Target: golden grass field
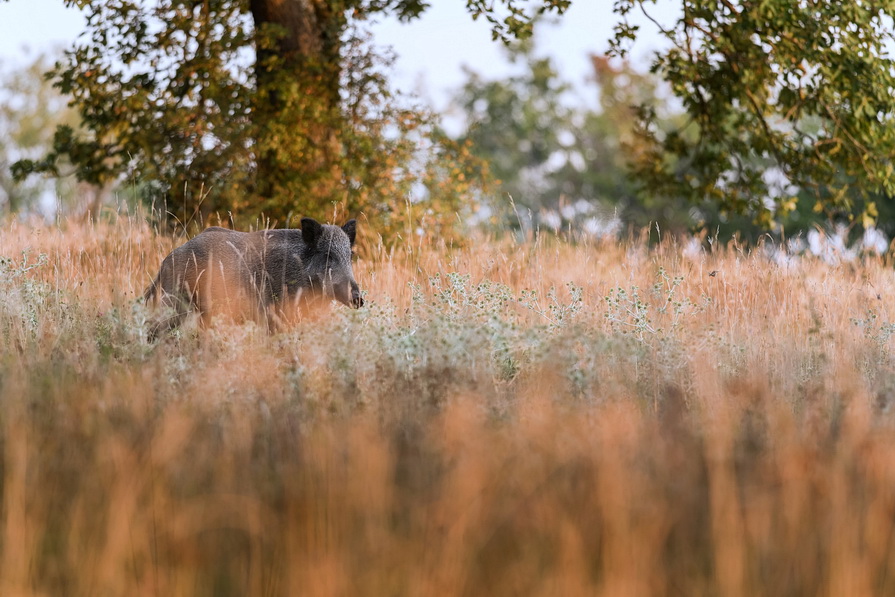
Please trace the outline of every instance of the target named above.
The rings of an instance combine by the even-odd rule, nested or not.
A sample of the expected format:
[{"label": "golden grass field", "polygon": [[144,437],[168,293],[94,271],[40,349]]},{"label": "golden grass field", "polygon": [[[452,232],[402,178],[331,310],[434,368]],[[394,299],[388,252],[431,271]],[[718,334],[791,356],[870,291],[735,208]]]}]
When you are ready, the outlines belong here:
[{"label": "golden grass field", "polygon": [[895,382],[890,337],[895,331],[895,275],[886,258],[830,265],[814,258],[772,259],[767,248],[748,252],[731,246],[693,252],[668,239],[650,250],[643,242],[569,244],[549,237],[522,243],[473,238],[465,249],[418,245],[385,249],[363,228],[367,249],[354,268],[369,304],[358,312],[338,307],[276,336],[250,324],[184,328],[156,344],[146,343],[147,312],[137,300],[165,255],[182,240],[158,235],[140,221],[122,218],[110,223],[36,227],[7,221],[0,234],[0,471],[0,596],[167,596],[722,595],[894,595],[895,582]]}]

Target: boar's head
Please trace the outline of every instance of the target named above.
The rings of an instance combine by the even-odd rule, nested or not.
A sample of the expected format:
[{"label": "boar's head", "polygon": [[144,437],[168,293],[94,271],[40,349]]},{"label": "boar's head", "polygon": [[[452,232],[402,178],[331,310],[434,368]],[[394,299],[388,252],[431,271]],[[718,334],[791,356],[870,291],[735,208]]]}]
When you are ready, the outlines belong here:
[{"label": "boar's head", "polygon": [[322,225],[312,218],[303,218],[301,222],[302,236],[305,246],[303,257],[304,266],[309,278],[312,291],[327,298],[333,298],[355,309],[363,306],[364,302],[353,273],[352,264],[352,249],[354,245],[356,233],[356,220],[352,219],[342,226]]}]

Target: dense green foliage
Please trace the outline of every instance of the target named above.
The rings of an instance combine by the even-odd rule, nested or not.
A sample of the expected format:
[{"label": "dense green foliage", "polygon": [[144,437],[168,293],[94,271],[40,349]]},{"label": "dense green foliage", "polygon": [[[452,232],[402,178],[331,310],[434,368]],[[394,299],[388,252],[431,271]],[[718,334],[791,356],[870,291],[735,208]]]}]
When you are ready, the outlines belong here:
[{"label": "dense green foliage", "polygon": [[[895,64],[889,50],[895,38],[895,2],[828,2],[777,0],[685,0],[681,16],[671,23],[655,22],[670,47],[656,55],[651,70],[668,83],[690,117],[683,126],[663,127],[650,107],[642,108],[640,133],[651,146],[634,165],[634,176],[654,193],[712,200],[729,212],[749,214],[766,228],[794,213],[802,197],[801,222],[811,210],[833,216],[861,216],[863,224],[871,224],[879,213],[878,201],[889,201],[895,187],[891,157],[895,152],[895,95]],[[626,18],[635,8],[650,16],[651,0],[620,0],[615,10],[625,18],[617,27],[614,48],[621,55],[638,31]]]},{"label": "dense green foliage", "polygon": [[124,174],[138,178],[141,188],[160,201],[166,197],[171,213],[187,222],[195,208],[204,203],[209,210],[238,207],[238,197],[246,197],[251,123],[250,75],[237,58],[250,41],[250,28],[238,7],[217,2],[191,7],[189,3],[164,2],[150,8],[133,2],[83,3],[87,18],[87,33],[50,72],[61,92],[70,94],[85,126],[82,132],[63,126],[56,131],[53,149],[43,160],[16,164],[19,176],[33,170],[57,173],[60,159],[70,159],[80,180],[96,185],[108,184]]}]

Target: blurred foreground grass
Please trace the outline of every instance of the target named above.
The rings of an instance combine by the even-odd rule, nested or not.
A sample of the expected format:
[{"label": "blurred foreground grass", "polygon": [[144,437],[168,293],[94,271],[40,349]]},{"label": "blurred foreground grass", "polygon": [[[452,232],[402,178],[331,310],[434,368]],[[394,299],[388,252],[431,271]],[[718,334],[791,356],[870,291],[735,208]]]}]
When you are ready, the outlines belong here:
[{"label": "blurred foreground grass", "polygon": [[721,248],[710,254],[668,243],[651,251],[636,242],[575,246],[552,240],[525,244],[480,240],[468,249],[373,247],[354,269],[370,305],[359,312],[338,308],[275,337],[249,324],[200,330],[188,326],[155,346],[146,343],[147,314],[136,299],[176,240],[155,236],[140,222],[124,220],[111,224],[36,229],[10,223],[0,238],[0,595],[887,595],[895,594],[895,382],[890,337],[895,331],[894,278],[890,265],[879,259],[838,265]]}]

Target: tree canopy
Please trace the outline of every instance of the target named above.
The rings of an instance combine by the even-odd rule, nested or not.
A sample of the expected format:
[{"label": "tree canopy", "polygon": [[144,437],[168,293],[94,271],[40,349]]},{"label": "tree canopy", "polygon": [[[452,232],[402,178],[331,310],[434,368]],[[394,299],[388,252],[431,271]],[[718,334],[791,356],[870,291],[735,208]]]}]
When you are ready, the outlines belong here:
[{"label": "tree canopy", "polygon": [[[408,174],[427,121],[425,114],[399,107],[387,85],[383,61],[372,54],[355,24],[375,14],[392,14],[405,21],[418,17],[429,5],[421,0],[317,0],[310,2],[280,2],[272,0],[161,0],[153,3],[130,0],[65,0],[85,11],[88,30],[50,74],[61,91],[71,95],[82,119],[82,131],[65,126],[57,129],[52,150],[43,159],[19,161],[14,172],[21,178],[32,172],[57,172],[62,158],[70,161],[80,179],[98,185],[128,174],[146,194],[164,198],[167,211],[183,223],[208,213],[263,215],[282,224],[291,216],[332,217],[334,206],[349,211],[395,212],[408,197]],[[467,7],[472,17],[489,19],[495,39],[530,36],[533,17],[542,12],[563,12],[570,0],[542,0],[536,2],[468,0]],[[464,167],[463,151],[436,134],[433,155],[448,156],[448,163],[421,169],[425,181]]]},{"label": "tree canopy", "polygon": [[730,213],[748,213],[767,228],[796,211],[800,202],[811,201],[810,210],[834,216],[859,217],[869,225],[880,211],[876,202],[895,195],[895,175],[891,156],[895,155],[895,68],[891,52],[895,41],[895,2],[828,2],[821,0],[684,0],[680,16],[668,24],[651,18],[652,0],[618,0],[614,9],[624,18],[617,27],[613,47],[622,56],[638,30],[627,18],[637,9],[652,19],[670,47],[656,54],[651,70],[665,80],[688,114],[687,123],[672,128],[662,126],[649,106],[642,106],[640,134],[650,147],[634,164],[634,177],[655,193],[712,200]]},{"label": "tree canopy", "polygon": [[[59,88],[72,96],[82,127],[59,126],[47,156],[19,161],[12,169],[19,179],[33,172],[57,172],[62,159],[71,164],[79,179],[100,185],[127,175],[137,193],[164,199],[168,210],[181,224],[211,213],[267,216],[280,226],[298,214],[330,219],[336,209],[394,219],[404,207],[419,214],[447,214],[468,204],[476,195],[472,181],[484,172],[472,149],[507,137],[506,129],[493,138],[471,134],[456,144],[440,133],[432,118],[397,101],[388,84],[388,63],[372,51],[361,26],[368,17],[389,14],[407,22],[423,15],[429,4],[423,0],[312,0],[304,3],[263,0],[63,0],[86,11],[87,31],[50,74]],[[614,55],[623,56],[639,33],[629,17],[638,11],[653,21],[669,45],[655,54],[651,69],[682,107],[685,119],[663,119],[653,100],[628,99],[638,104],[636,126],[623,134],[630,140],[630,179],[658,205],[712,204],[722,217],[746,215],[768,230],[813,213],[870,223],[891,206],[895,187],[891,157],[895,148],[895,66],[890,52],[895,42],[895,1],[838,3],[819,0],[682,0],[680,14],[666,23],[652,17],[653,0],[617,0],[611,8],[620,19],[611,47]],[[572,0],[466,0],[470,17],[489,21],[495,41],[530,37],[539,14],[563,14]],[[532,150],[555,134],[523,127],[512,134],[529,135]],[[581,175],[579,185],[619,185],[618,181]],[[420,199],[441,200],[438,210]],[[550,118],[565,119],[558,105]],[[548,101],[551,89],[537,91]],[[421,157],[421,146],[435,159]]]}]

